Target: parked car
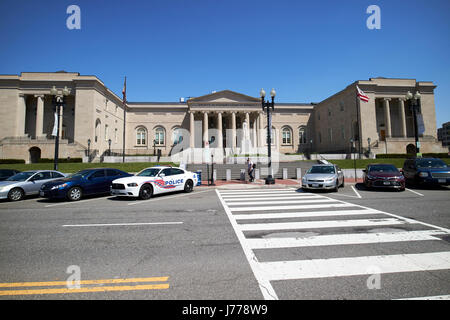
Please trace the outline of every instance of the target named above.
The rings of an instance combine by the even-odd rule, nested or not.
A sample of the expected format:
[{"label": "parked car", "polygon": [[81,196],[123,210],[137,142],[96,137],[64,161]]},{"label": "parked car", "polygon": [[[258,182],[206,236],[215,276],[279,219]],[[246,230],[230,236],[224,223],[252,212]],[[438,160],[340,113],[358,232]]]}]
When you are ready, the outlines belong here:
[{"label": "parked car", "polygon": [[405,160],[402,170],[406,180],[408,183],[421,184],[449,185],[450,185],[450,169],[445,162],[440,159],[436,158],[415,158]]},{"label": "parked car", "polygon": [[93,169],[88,169],[82,170],[65,178],[43,184],[40,190],[40,196],[51,199],[61,199],[66,198],[71,201],[79,201],[84,195],[103,194],[110,193],[110,186],[112,181],[118,178],[132,176],[132,174],[117,169],[107,168],[95,168]]},{"label": "parked car", "polygon": [[363,171],[363,178],[364,184],[367,189],[376,188],[392,188],[401,191],[405,191],[405,179],[401,172],[392,164],[369,164]]},{"label": "parked car", "polygon": [[0,199],[8,199],[11,201],[17,201],[22,199],[26,196],[31,195],[38,194],[41,186],[45,183],[65,177],[63,173],[57,171],[49,170],[36,170],[32,171],[26,171],[18,173],[10,177],[5,180],[0,182]]},{"label": "parked car", "polygon": [[337,165],[329,164],[320,164],[316,165],[313,165],[306,173],[302,179],[302,188],[306,190],[311,189],[316,189],[333,190],[337,192],[339,187],[343,187],[345,182],[344,181],[344,176],[342,171]]},{"label": "parked car", "polygon": [[12,176],[20,172],[20,171],[12,169],[0,169],[0,181],[3,181]]},{"label": "parked car", "polygon": [[131,197],[138,197],[141,199],[149,199],[152,195],[169,192],[180,191],[191,192],[197,183],[197,174],[180,168],[172,167],[162,167],[158,166],[156,167],[146,168],[134,176],[130,177],[121,178],[113,181],[111,188],[111,195]]}]

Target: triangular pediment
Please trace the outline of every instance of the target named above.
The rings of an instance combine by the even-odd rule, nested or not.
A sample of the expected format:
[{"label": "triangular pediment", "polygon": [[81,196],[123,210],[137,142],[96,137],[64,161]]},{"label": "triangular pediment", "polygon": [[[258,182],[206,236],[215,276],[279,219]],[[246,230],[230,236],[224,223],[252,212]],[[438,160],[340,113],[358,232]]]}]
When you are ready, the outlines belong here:
[{"label": "triangular pediment", "polygon": [[228,90],[220,91],[206,95],[194,98],[188,99],[188,103],[231,103],[229,104],[236,103],[255,103],[260,101],[259,99],[246,95],[232,91]]}]

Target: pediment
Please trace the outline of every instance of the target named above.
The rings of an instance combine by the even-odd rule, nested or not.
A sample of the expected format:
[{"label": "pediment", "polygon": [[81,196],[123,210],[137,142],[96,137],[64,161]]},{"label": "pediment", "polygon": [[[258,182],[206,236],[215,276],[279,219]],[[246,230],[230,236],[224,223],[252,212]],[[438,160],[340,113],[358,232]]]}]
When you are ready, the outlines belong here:
[{"label": "pediment", "polygon": [[234,103],[243,104],[247,103],[252,104],[259,102],[260,100],[254,97],[248,96],[243,94],[228,90],[221,91],[202,96],[194,98],[188,99],[188,104],[191,103],[210,104],[208,103],[228,104],[226,103],[232,104]]}]

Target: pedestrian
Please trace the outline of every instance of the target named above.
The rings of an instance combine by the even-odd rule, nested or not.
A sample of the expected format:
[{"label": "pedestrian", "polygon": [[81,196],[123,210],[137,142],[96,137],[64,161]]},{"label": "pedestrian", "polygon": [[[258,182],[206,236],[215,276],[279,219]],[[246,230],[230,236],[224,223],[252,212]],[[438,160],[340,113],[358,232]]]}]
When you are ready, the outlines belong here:
[{"label": "pedestrian", "polygon": [[253,182],[254,179],[253,174],[254,172],[253,163],[250,159],[249,157],[247,160],[247,170],[249,177],[249,181],[252,182]]}]

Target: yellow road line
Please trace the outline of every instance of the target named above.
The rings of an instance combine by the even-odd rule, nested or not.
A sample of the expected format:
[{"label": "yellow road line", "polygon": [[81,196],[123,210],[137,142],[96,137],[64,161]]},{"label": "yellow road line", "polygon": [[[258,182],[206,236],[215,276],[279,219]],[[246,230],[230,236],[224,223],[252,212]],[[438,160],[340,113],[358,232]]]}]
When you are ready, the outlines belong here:
[{"label": "yellow road line", "polygon": [[[113,284],[120,283],[143,282],[163,282],[167,281],[169,277],[153,277],[149,278],[143,278],[113,279],[91,280],[79,280],[80,285],[91,284]],[[40,286],[62,286],[60,285],[66,286],[68,281],[51,281],[49,282],[29,282],[7,283],[0,283],[1,288],[25,287]],[[70,282],[71,285],[76,283]]]},{"label": "yellow road line", "polygon": [[168,289],[170,284],[153,284],[151,285],[122,286],[93,287],[76,289],[61,288],[57,289],[44,289],[22,290],[12,290],[0,291],[0,296],[21,295],[53,294],[79,293],[98,292],[121,291],[146,290]]}]

